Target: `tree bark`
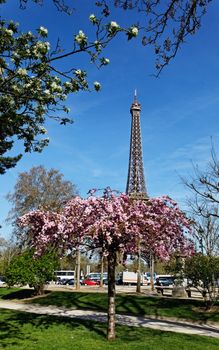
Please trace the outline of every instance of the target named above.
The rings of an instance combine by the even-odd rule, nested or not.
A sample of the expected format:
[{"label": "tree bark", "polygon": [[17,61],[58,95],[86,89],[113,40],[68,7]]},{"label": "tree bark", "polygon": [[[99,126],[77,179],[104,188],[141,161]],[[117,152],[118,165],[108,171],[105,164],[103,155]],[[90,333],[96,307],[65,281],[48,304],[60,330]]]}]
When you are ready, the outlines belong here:
[{"label": "tree bark", "polygon": [[38,285],[34,285],[34,289],[35,293],[37,296],[45,294],[44,293],[44,284],[36,284]]},{"label": "tree bark", "polygon": [[115,277],[116,257],[116,252],[112,251],[110,251],[108,257],[108,320],[107,335],[107,339],[110,340],[114,340],[115,338],[115,297],[116,293],[115,288]]},{"label": "tree bark", "polygon": [[137,293],[141,293],[141,278],[142,280],[141,271],[141,249],[140,242],[139,240],[138,247],[138,265],[137,278],[137,282],[136,291]]},{"label": "tree bark", "polygon": [[152,251],[150,254],[150,279],[151,291],[154,291],[155,287],[154,289],[154,257]]},{"label": "tree bark", "polygon": [[75,283],[76,281],[75,286],[76,290],[79,290],[80,288],[80,247],[77,247],[76,254],[76,269],[75,267],[76,276]]},{"label": "tree bark", "polygon": [[101,258],[101,266],[100,281],[100,287],[103,287],[103,280],[104,266],[104,257],[102,253]]}]

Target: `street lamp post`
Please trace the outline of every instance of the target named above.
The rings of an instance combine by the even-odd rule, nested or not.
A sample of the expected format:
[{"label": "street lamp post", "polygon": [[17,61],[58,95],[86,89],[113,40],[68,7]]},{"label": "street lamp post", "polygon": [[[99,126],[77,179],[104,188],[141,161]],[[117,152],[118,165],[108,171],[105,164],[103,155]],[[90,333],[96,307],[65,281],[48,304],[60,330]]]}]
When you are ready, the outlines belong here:
[{"label": "street lamp post", "polygon": [[179,272],[176,281],[175,279],[175,284],[172,291],[172,296],[180,298],[187,298],[188,296],[186,292],[185,288],[183,284],[183,280],[184,272],[183,273],[185,261],[185,256],[181,254],[178,254],[176,257],[176,263],[180,264],[181,266],[180,272]]}]

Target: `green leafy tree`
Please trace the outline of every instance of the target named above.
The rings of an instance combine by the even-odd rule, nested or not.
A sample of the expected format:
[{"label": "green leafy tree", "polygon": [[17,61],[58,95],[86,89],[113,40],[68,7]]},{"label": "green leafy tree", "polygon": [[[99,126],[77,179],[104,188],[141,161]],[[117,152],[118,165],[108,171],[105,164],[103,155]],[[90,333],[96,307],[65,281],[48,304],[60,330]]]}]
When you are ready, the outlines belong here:
[{"label": "green leafy tree", "polygon": [[184,276],[189,279],[194,287],[195,287],[202,293],[206,303],[206,308],[209,309],[215,304],[219,297],[218,286],[219,288],[219,257],[210,256],[206,256],[201,254],[197,254],[192,257],[186,259],[185,264],[183,270]]},{"label": "green leafy tree", "polygon": [[6,283],[10,286],[16,285],[16,284],[24,286],[24,285],[28,284],[33,287],[37,295],[42,294],[44,290],[44,286],[46,282],[55,279],[54,272],[57,266],[57,256],[51,252],[47,252],[40,257],[34,258],[32,250],[27,250],[13,257],[8,267],[5,272]]},{"label": "green leafy tree", "polygon": [[[63,50],[59,42],[52,48],[48,39],[48,30],[42,26],[34,33],[30,31],[25,33],[21,31],[16,23],[12,21],[0,20],[0,115],[1,120],[0,127],[0,174],[4,174],[9,169],[15,166],[21,158],[23,153],[15,155],[8,155],[7,151],[12,151],[15,143],[19,141],[23,143],[23,152],[41,152],[45,146],[49,144],[49,139],[46,135],[45,122],[47,118],[54,118],[62,124],[72,122],[68,115],[70,111],[65,101],[69,94],[83,91],[100,90],[101,86],[99,82],[90,83],[87,76],[87,72],[80,67],[75,67],[72,58],[80,54],[87,54],[89,60],[99,67],[109,64],[109,59],[104,56],[104,50],[108,45],[119,33],[123,33],[128,40],[139,36],[144,46],[153,45],[156,58],[155,63],[157,71],[155,75],[159,75],[162,70],[176,55],[182,44],[189,35],[193,35],[199,29],[202,16],[206,13],[210,0],[189,1],[185,0],[170,0],[164,3],[160,1],[139,0],[133,1],[103,1],[92,1],[94,13],[89,16],[91,28],[91,34],[87,35],[82,29],[71,37],[69,49]],[[141,14],[138,23],[126,23],[123,28],[111,15],[111,7],[118,7],[124,10],[131,10]],[[69,14],[77,15],[76,9],[68,7],[64,0],[52,0],[58,9]],[[67,57],[71,57],[70,67],[64,72],[60,67],[59,62]],[[28,0],[19,0],[20,8],[26,8]],[[43,4],[43,0],[31,0],[36,3]],[[4,6],[5,0],[0,0],[0,5]],[[79,6],[79,1],[73,4]]]}]

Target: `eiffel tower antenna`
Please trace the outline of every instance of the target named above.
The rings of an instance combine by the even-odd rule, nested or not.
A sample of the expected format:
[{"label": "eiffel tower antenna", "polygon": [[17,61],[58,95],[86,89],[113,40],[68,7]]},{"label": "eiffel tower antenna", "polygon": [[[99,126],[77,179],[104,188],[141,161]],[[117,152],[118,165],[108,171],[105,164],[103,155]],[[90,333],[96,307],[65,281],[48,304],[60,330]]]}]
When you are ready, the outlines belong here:
[{"label": "eiffel tower antenna", "polygon": [[134,94],[134,103],[137,103],[137,89],[135,89]]},{"label": "eiffel tower antenna", "polygon": [[134,96],[134,100],[131,106],[130,112],[132,117],[131,126],[130,150],[129,158],[128,179],[127,178],[126,194],[134,198],[139,199],[144,199],[148,197],[145,183],[143,162],[142,149],[141,133],[140,118],[141,105],[137,100],[137,91],[135,88]]}]

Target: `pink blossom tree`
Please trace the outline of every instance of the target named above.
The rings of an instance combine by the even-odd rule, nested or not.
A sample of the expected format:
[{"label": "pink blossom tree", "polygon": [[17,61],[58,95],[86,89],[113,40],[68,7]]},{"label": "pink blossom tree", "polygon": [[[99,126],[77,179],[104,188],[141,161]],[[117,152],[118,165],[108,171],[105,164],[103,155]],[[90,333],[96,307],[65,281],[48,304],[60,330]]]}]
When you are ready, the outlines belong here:
[{"label": "pink blossom tree", "polygon": [[176,202],[166,195],[162,197],[149,199],[143,202],[135,202],[135,207],[139,207],[138,211],[142,214],[145,221],[141,227],[142,231],[140,232],[141,238],[142,249],[147,252],[151,251],[158,258],[162,260],[169,260],[172,254],[177,252],[184,255],[193,253],[193,245],[189,238],[191,231],[189,222],[184,213],[179,208]]},{"label": "pink blossom tree", "polygon": [[160,259],[168,259],[173,252],[177,251],[189,254],[192,250],[188,240],[185,236],[185,230],[189,230],[189,222],[176,204],[169,197],[165,197],[150,199],[143,201],[134,200],[124,194],[117,195],[108,188],[104,192],[102,197],[96,197],[94,191],[90,191],[90,196],[86,199],[82,199],[77,197],[68,202],[61,216],[53,213],[33,212],[24,215],[19,221],[19,225],[30,228],[31,234],[31,239],[32,245],[35,249],[37,254],[42,254],[48,245],[63,250],[81,245],[88,245],[92,249],[100,248],[108,260],[108,326],[107,337],[109,341],[115,339],[115,270],[118,260],[118,256],[126,258],[127,254],[137,253],[139,241],[144,244],[145,248],[152,249]]}]

